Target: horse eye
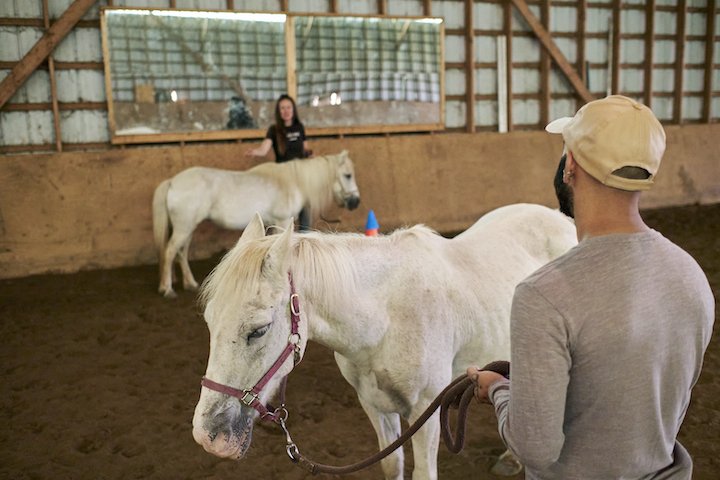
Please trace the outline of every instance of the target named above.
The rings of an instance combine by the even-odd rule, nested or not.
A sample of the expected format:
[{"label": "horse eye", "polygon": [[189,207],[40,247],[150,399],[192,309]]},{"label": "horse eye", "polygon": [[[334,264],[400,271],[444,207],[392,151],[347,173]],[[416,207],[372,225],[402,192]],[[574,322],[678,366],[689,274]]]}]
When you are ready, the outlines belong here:
[{"label": "horse eye", "polygon": [[352,179],[352,174],[344,174],[345,178],[348,180]]},{"label": "horse eye", "polygon": [[248,340],[261,337],[269,330],[270,326],[270,324],[266,325],[258,328],[252,331],[248,336]]}]

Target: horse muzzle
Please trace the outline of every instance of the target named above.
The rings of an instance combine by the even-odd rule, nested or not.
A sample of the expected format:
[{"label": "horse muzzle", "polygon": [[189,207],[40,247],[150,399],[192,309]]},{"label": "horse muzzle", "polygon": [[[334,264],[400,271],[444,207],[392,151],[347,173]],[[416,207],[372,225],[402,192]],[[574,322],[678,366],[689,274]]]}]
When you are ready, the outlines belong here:
[{"label": "horse muzzle", "polygon": [[228,415],[228,412],[223,412],[212,418],[208,418],[203,422],[193,421],[193,428],[192,433],[195,441],[203,447],[205,451],[219,457],[238,460],[244,457],[251,443],[252,438],[253,422],[251,416],[244,413],[236,415]]},{"label": "horse muzzle", "polygon": [[345,208],[349,210],[353,210],[357,208],[360,202],[360,197],[357,195],[353,195],[346,197],[343,199]]}]

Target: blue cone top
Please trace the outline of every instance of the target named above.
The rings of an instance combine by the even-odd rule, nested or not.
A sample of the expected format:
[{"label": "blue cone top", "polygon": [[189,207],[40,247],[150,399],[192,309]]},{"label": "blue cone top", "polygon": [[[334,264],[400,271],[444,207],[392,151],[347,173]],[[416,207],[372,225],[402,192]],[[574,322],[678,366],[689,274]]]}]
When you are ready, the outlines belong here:
[{"label": "blue cone top", "polygon": [[380,228],[373,210],[370,210],[368,214],[367,220],[365,228],[367,230],[376,230]]}]

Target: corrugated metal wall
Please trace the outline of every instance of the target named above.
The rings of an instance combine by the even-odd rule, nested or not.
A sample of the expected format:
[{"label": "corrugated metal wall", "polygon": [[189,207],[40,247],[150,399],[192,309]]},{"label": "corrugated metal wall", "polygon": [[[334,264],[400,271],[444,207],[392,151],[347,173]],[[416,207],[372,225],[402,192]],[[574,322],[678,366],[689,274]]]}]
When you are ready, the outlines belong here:
[{"label": "corrugated metal wall", "polygon": [[[509,119],[508,129],[540,129],[548,118],[571,114],[583,103],[559,69],[551,63],[536,36],[509,1],[417,0],[100,0],[53,52],[62,148],[110,147],[98,13],[102,6],[117,6],[250,11],[331,12],[343,14],[430,15],[445,18],[446,127],[451,130],[497,130],[505,118]],[[720,31],[715,0],[597,0],[593,1],[527,0],[530,10],[549,29],[552,39],[595,97],[611,91],[629,95],[650,104],[659,117],[668,123],[717,121],[720,113],[720,46],[718,42]],[[47,66],[37,69],[0,111],[0,151],[55,150],[56,144],[50,78]],[[4,78],[44,34],[43,0],[4,0],[0,2],[0,79]],[[50,23],[66,10],[73,0],[47,0]],[[498,47],[506,46],[508,81],[498,80]],[[709,41],[713,52],[708,62],[706,49]],[[508,86],[508,102],[499,97]],[[708,25],[714,25],[715,32],[706,32]],[[678,49],[683,55],[682,62],[678,62]],[[510,34],[511,42],[503,41]]]}]

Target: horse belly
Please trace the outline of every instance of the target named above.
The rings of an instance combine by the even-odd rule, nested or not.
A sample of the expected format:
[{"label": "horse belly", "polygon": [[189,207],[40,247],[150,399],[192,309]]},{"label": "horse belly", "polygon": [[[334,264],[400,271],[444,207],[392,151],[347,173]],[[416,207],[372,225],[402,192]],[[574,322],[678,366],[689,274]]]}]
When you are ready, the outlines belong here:
[{"label": "horse belly", "polygon": [[[276,218],[273,214],[280,195],[276,188],[269,184],[256,184],[254,185],[246,185],[236,190],[233,194],[219,195],[210,213],[210,219],[215,223],[225,228],[237,230],[244,229],[248,224],[255,213],[259,213],[265,222],[269,223]],[[293,213],[288,212],[286,216],[290,217]]]}]

